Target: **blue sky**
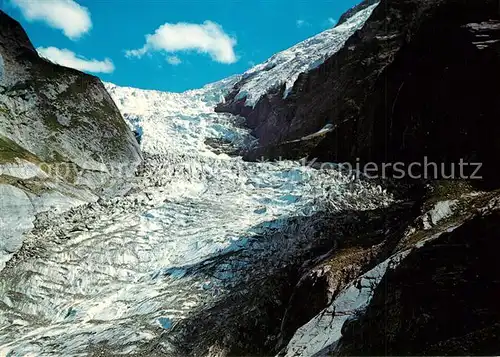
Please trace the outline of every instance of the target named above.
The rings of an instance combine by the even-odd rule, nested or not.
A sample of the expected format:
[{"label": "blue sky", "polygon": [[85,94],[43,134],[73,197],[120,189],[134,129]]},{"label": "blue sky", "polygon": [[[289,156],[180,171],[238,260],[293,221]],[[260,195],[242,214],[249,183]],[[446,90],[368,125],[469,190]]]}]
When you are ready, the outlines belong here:
[{"label": "blue sky", "polygon": [[264,61],[272,55],[332,26],[343,12],[356,4],[359,0],[246,0],[12,0],[0,0],[2,9],[22,23],[35,46],[47,57],[55,61],[85,70],[118,85],[177,92],[202,86],[208,83],[245,71],[254,64]]}]

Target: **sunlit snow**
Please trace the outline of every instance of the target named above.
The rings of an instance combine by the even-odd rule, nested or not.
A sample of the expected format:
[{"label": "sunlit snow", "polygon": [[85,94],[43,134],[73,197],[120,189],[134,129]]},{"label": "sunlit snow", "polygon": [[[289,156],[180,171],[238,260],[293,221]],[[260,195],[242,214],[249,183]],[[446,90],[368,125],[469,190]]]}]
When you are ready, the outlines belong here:
[{"label": "sunlit snow", "polygon": [[342,24],[323,32],[273,56],[265,62],[254,67],[247,71],[242,77],[247,79],[239,91],[238,98],[246,98],[246,105],[251,106],[255,106],[259,99],[271,89],[283,84],[287,85],[286,86],[285,96],[287,96],[300,74],[317,67],[332,55],[340,50],[347,40],[354,32],[362,27],[378,4],[377,3],[357,13]]},{"label": "sunlit snow", "polygon": [[342,328],[345,322],[351,319],[357,318],[359,314],[364,312],[371,300],[377,287],[387,270],[391,268],[394,269],[411,251],[405,251],[391,257],[349,284],[346,288],[342,290],[331,304],[306,324],[298,329],[286,348],[286,357],[302,357],[318,355],[329,355],[334,351],[342,335]]},{"label": "sunlit snow", "polygon": [[[39,218],[37,228],[25,241],[26,249],[37,247],[29,257],[5,268],[0,274],[0,356],[87,356],[90,349],[103,344],[119,353],[133,352],[147,341],[171,330],[173,326],[195,310],[227,293],[241,273],[228,257],[247,249],[254,260],[271,247],[266,246],[268,233],[289,229],[286,224],[288,218],[309,216],[320,211],[362,210],[373,209],[389,204],[393,199],[378,187],[333,170],[317,170],[292,161],[249,163],[240,158],[216,153],[206,142],[210,139],[219,139],[235,148],[246,147],[254,140],[241,124],[241,118],[214,112],[215,105],[222,100],[239,78],[235,77],[183,93],[167,93],[119,87],[112,84],[106,86],[131,128],[139,132],[146,160],[142,174],[130,182],[130,191],[123,197],[90,203],[64,213],[52,209]],[[292,54],[282,54],[294,68],[281,73],[271,70],[261,77],[278,82],[292,73],[308,69],[318,58],[300,57],[294,49]],[[323,44],[325,56],[344,42],[346,37],[365,20],[372,7],[345,25],[344,30],[332,30],[326,34],[337,39]],[[216,266],[213,277],[198,273],[196,269],[208,262]],[[304,46],[312,53],[319,51],[315,44],[327,35],[320,35]],[[255,98],[269,86],[262,82],[256,91],[246,89]],[[281,250],[289,249],[293,255],[294,244],[292,239]],[[241,262],[241,269],[252,269]]]}]

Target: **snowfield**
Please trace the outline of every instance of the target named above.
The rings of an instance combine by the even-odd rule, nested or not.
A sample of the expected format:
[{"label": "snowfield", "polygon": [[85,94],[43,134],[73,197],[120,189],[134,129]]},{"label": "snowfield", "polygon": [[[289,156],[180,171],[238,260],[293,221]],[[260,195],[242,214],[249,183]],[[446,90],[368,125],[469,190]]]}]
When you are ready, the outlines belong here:
[{"label": "snowfield", "polygon": [[[187,106],[191,98],[214,98],[204,90],[188,92],[185,96],[108,86],[125,116],[137,118],[130,124],[142,127],[144,151],[150,155],[157,150],[164,154],[148,156],[142,176],[138,177],[129,195],[106,202],[100,202],[77,208],[64,215],[48,213],[43,221],[46,228],[35,232],[31,239],[45,244],[43,253],[4,269],[0,291],[1,306],[0,327],[0,353],[33,354],[39,356],[86,356],[86,349],[105,342],[118,351],[129,352],[161,333],[171,323],[175,323],[209,301],[220,297],[238,278],[238,270],[227,266],[223,259],[217,265],[217,278],[207,280],[206,275],[190,273],[192,267],[240,250],[265,249],[267,233],[287,229],[286,218],[311,215],[322,210],[372,209],[389,204],[392,198],[380,189],[333,170],[317,170],[292,161],[251,163],[224,154],[216,155],[204,143],[207,136],[221,136],[242,143],[249,134],[233,124],[239,119],[230,115],[211,113],[201,99]],[[166,98],[174,98],[177,103],[186,103],[186,111],[178,113],[160,110],[171,106]]]},{"label": "snowfield", "polygon": [[[219,154],[206,142],[212,139],[220,140],[234,148],[241,148],[255,140],[240,124],[242,118],[214,112],[214,107],[231,89],[240,77],[233,77],[186,93],[166,93],[119,87],[108,83],[107,88],[131,128],[140,134],[146,160],[142,172],[129,182],[129,191],[122,197],[85,204],[63,213],[52,210],[37,216],[34,230],[25,240],[25,258],[7,266],[0,274],[0,356],[87,356],[92,349],[103,344],[117,353],[130,353],[162,334],[194,311],[219,298],[232,288],[241,276],[253,271],[248,262],[239,261],[233,253],[244,251],[254,260],[275,251],[292,256],[295,248],[293,239],[277,246],[268,246],[268,235],[288,229],[287,218],[306,217],[325,210],[333,212],[349,209],[368,210],[388,205],[394,199],[377,187],[334,170],[317,170],[292,161],[250,163],[223,153]],[[345,24],[317,36],[254,68],[252,73],[269,69],[254,77],[243,90],[249,100],[254,100],[272,85],[286,78],[292,83],[300,71],[312,68],[318,61],[339,48],[356,28],[360,27],[370,14],[372,7],[359,13]],[[214,264],[213,276],[197,273],[205,264]],[[16,192],[10,192],[15,199],[31,201]],[[315,56],[303,56],[307,52]]]},{"label": "snowfield", "polygon": [[393,269],[411,252],[408,250],[397,254],[386,260],[351,283],[341,291],[332,303],[306,324],[298,329],[286,348],[285,355],[287,357],[311,356],[320,355],[324,356],[332,354],[338,346],[338,344],[342,336],[342,328],[345,322],[351,319],[355,319],[366,310],[374,294],[376,288],[388,269]]},{"label": "snowfield", "polygon": [[203,143],[209,138],[226,140],[237,146],[244,145],[245,140],[252,140],[247,131],[235,126],[235,118],[229,114],[214,113],[214,108],[224,97],[230,87],[236,83],[239,77],[235,76],[206,86],[200,89],[187,91],[183,93],[174,93],[118,87],[110,83],[104,84],[131,128],[141,134],[143,152],[154,154],[167,154],[171,153],[203,155],[214,156],[213,152]]},{"label": "snowfield", "polygon": [[254,67],[247,71],[243,76],[246,81],[239,91],[237,99],[246,98],[245,105],[254,107],[262,96],[272,89],[284,84],[286,85],[285,96],[286,97],[301,73],[311,70],[317,67],[321,64],[328,58],[341,49],[349,37],[356,31],[362,27],[378,4],[377,3],[357,13],[346,21],[345,23],[325,31],[273,56],[265,62]]}]

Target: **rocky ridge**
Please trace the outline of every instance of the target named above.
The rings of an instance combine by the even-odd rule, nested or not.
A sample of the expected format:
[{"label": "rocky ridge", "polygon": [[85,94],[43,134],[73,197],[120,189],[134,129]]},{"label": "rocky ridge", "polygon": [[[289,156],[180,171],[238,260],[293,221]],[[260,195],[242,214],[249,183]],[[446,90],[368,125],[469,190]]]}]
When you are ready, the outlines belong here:
[{"label": "rocky ridge", "polygon": [[[239,83],[217,110],[243,115],[261,145],[247,151],[246,160],[310,158],[322,161],[353,162],[358,158],[363,162],[421,162],[426,155],[432,161],[450,166],[460,160],[483,163],[483,181],[440,180],[418,180],[413,182],[418,187],[408,204],[411,209],[395,215],[401,219],[391,220],[389,210],[384,211],[383,222],[371,231],[377,240],[355,231],[351,237],[343,237],[333,250],[311,261],[293,281],[287,297],[280,302],[286,306],[276,324],[275,338],[266,352],[289,356],[364,355],[481,355],[498,353],[497,309],[488,297],[498,295],[499,270],[491,253],[495,249],[498,233],[498,142],[490,138],[498,132],[499,93],[495,84],[499,78],[498,4],[494,1],[468,1],[382,0],[361,29],[347,40],[345,46],[316,68],[302,74],[286,97],[284,86],[271,90],[254,105],[248,107],[238,95]],[[219,342],[214,350],[221,354],[232,353],[232,347]],[[365,2],[344,15],[341,22],[372,3]],[[452,320],[454,328],[446,328]]]},{"label": "rocky ridge", "polygon": [[139,147],[132,133],[128,128],[113,101],[98,78],[50,62],[40,57],[19,23],[0,10],[0,194],[2,198],[0,209],[0,267],[22,246],[22,233],[31,230],[35,214],[50,210],[63,211],[80,204],[95,200],[100,196],[120,194],[120,187],[124,182],[123,177],[132,176],[142,159]]}]

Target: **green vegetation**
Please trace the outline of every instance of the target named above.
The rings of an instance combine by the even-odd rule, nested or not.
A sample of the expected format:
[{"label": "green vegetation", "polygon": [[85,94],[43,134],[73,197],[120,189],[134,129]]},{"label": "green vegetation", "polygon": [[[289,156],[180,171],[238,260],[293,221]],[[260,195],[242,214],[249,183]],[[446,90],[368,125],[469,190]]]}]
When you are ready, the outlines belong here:
[{"label": "green vegetation", "polygon": [[26,192],[30,192],[36,195],[39,195],[46,192],[50,192],[52,189],[46,185],[47,180],[40,179],[36,178],[25,180],[20,179],[16,177],[14,177],[7,175],[0,175],[0,184],[12,185]]},{"label": "green vegetation", "polygon": [[52,189],[48,187],[47,188],[46,181],[37,179],[32,179],[28,180],[21,180],[19,181],[14,185],[23,190],[29,192],[30,192],[36,195],[40,195],[44,193],[52,191]]},{"label": "green vegetation", "polygon": [[18,179],[14,177],[7,175],[0,175],[0,184],[13,185],[14,185],[17,183]]},{"label": "green vegetation", "polygon": [[16,158],[23,159],[35,163],[39,163],[41,160],[36,156],[20,146],[13,141],[5,137],[0,135],[0,164],[11,163],[16,161]]},{"label": "green vegetation", "polygon": [[[69,183],[75,183],[79,173],[79,168],[76,164],[68,162],[62,155],[57,152],[54,152],[53,160],[48,163],[43,163],[39,158],[6,137],[0,136],[0,165],[16,162],[16,159],[22,159],[33,163],[39,165],[40,169],[50,176],[53,177],[58,177]],[[0,175],[0,183],[13,184],[12,180],[17,181],[5,175]],[[40,191],[36,188],[41,186],[36,182],[31,182],[29,185],[29,189],[33,192]]]},{"label": "green vegetation", "polygon": [[[119,157],[128,145],[129,128],[112,102],[107,99],[105,90],[97,78],[84,75],[80,73],[42,60],[34,66],[30,77],[20,81],[6,89],[4,94],[16,99],[28,100],[29,93],[36,92],[39,99],[32,113],[31,107],[25,112],[19,112],[0,103],[0,118],[3,122],[6,118],[6,130],[3,135],[11,128],[22,124],[26,140],[36,135],[34,129],[41,129],[39,135],[44,141],[37,147],[36,154],[32,153],[14,141],[0,134],[0,164],[13,163],[19,158],[36,164],[43,171],[52,178],[74,184],[82,170],[73,160],[78,161],[73,156],[75,152],[82,151],[98,162],[105,161],[110,158]],[[100,92],[102,88],[104,98],[101,102],[89,97],[89,93]],[[58,114],[67,115],[69,120],[63,124],[58,119]]]}]

